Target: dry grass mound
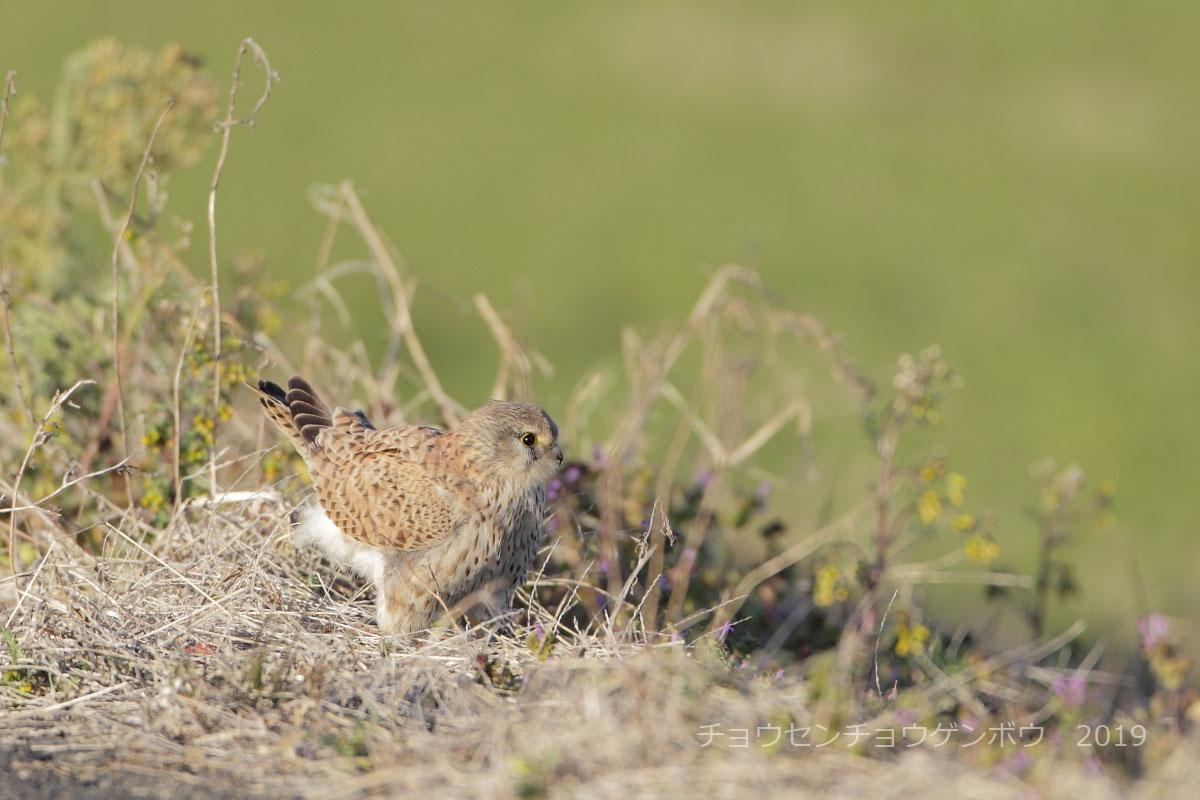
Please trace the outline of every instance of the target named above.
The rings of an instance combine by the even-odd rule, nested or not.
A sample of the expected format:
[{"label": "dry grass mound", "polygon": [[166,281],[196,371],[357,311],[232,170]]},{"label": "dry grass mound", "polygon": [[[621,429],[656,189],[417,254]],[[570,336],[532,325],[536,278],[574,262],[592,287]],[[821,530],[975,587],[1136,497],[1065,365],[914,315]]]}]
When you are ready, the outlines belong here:
[{"label": "dry grass mound", "polygon": [[[843,797],[905,796],[1019,797],[1034,788],[1047,797],[1120,797],[1129,789],[1102,775],[1086,777],[1076,762],[1047,763],[1026,782],[956,761],[953,751],[928,745],[883,761],[863,758],[835,742],[827,748],[701,746],[700,726],[720,722],[729,730],[819,718],[800,674],[769,679],[740,672],[704,646],[673,641],[643,642],[610,627],[580,633],[543,610],[469,628],[443,624],[415,641],[387,639],[373,626],[373,604],[359,585],[288,541],[288,502],[271,497],[190,509],[177,521],[170,547],[158,553],[113,529],[106,554],[85,563],[56,547],[42,560],[10,617],[10,669],[46,690],[35,697],[5,686],[0,745],[4,797],[339,797],[406,796],[423,791],[450,791],[452,796],[594,797],[836,793]],[[1200,779],[1199,750],[1189,744],[1140,790],[1145,797],[1181,796]],[[527,639],[540,631],[554,638],[548,657]]]}]

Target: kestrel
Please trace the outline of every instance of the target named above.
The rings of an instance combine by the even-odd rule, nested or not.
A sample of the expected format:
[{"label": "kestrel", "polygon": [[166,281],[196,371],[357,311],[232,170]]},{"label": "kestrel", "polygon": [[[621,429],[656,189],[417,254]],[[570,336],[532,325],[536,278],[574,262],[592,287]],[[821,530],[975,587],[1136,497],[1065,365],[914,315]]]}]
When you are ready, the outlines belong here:
[{"label": "kestrel", "polygon": [[461,604],[495,614],[509,604],[515,588],[524,582],[542,538],[546,481],[558,470],[563,458],[555,422],[537,406],[493,400],[469,414],[453,432],[416,425],[377,430],[360,411],[330,410],[302,377],[291,377],[286,391],[270,381],[258,381],[259,399],[268,417],[288,436],[308,466],[318,503],[303,506],[293,538],[300,545],[316,545],[335,563],[347,565],[376,586],[378,624],[387,633],[409,633],[427,628],[437,612]]}]

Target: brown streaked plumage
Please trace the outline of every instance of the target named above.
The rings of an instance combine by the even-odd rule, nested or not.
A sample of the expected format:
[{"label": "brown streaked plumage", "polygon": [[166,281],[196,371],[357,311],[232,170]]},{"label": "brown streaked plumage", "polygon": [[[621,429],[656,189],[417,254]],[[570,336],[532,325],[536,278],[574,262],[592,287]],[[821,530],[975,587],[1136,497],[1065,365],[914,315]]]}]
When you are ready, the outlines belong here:
[{"label": "brown streaked plumage", "polygon": [[493,400],[468,415],[456,430],[448,433],[425,425],[376,430],[362,413],[329,408],[303,378],[292,377],[286,390],[268,381],[258,381],[259,399],[268,417],[287,435],[308,465],[318,502],[304,508],[294,536],[299,544],[316,544],[335,562],[345,564],[376,584],[379,625],[388,633],[408,633],[426,628],[442,607],[451,608],[470,596],[493,614],[510,601],[513,590],[524,581],[541,540],[546,480],[557,471],[562,459],[555,422],[539,407]]}]

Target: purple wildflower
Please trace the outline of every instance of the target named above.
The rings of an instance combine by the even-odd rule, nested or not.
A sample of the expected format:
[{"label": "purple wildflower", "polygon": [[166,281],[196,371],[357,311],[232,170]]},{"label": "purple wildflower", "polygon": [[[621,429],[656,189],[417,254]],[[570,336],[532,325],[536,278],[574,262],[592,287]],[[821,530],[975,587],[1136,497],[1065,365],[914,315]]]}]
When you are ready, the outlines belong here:
[{"label": "purple wildflower", "polygon": [[1001,779],[1006,779],[1014,777],[1026,771],[1032,764],[1032,759],[1027,751],[1022,749],[1014,755],[998,764],[994,770],[995,777]]},{"label": "purple wildflower", "polygon": [[731,621],[726,620],[723,624],[718,633],[717,636],[718,641],[724,642],[727,636],[732,629]]},{"label": "purple wildflower", "polygon": [[1136,627],[1141,639],[1142,652],[1148,652],[1154,649],[1165,640],[1170,630],[1170,624],[1166,617],[1158,612],[1153,612],[1137,620]]},{"label": "purple wildflower", "polygon": [[1058,697],[1064,708],[1074,709],[1082,706],[1086,696],[1086,682],[1081,675],[1073,675],[1069,678],[1058,677],[1051,683],[1051,692]]},{"label": "purple wildflower", "polygon": [[576,484],[582,476],[582,469],[577,465],[571,465],[566,468],[563,475],[563,479],[567,484]]},{"label": "purple wildflower", "polygon": [[694,477],[694,483],[701,488],[706,488],[711,483],[713,476],[711,472],[706,470],[703,470],[696,473]]}]

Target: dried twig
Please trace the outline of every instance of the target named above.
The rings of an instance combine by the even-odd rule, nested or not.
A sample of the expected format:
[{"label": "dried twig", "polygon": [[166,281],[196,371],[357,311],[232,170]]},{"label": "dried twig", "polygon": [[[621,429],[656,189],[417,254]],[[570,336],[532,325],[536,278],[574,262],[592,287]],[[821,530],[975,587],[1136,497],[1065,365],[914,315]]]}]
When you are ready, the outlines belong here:
[{"label": "dried twig", "polygon": [[[172,445],[172,477],[173,501],[172,520],[178,512],[181,500],[180,455],[181,425],[181,405],[180,384],[183,365],[188,353],[194,331],[203,307],[198,306],[189,323],[181,349],[176,363],[172,381],[172,406],[173,424]],[[201,292],[201,297],[214,287],[205,287]]]},{"label": "dried twig", "polygon": [[21,479],[34,452],[49,438],[48,425],[50,418],[69,398],[73,392],[81,386],[96,383],[93,379],[81,379],[64,392],[58,392],[52,400],[50,406],[35,431],[19,468],[12,480],[13,489],[9,512],[9,528],[8,551],[11,573],[15,582],[20,570],[19,566],[20,560],[15,543],[16,538],[15,527],[18,498]]},{"label": "dried twig", "polygon": [[354,224],[367,246],[373,259],[381,271],[391,291],[390,323],[392,327],[392,336],[403,340],[422,381],[437,405],[444,422],[454,428],[465,414],[465,409],[445,392],[429,361],[412,321],[409,291],[401,277],[395,261],[366,212],[353,188],[347,181],[339,186],[345,197],[347,206]]},{"label": "dried twig", "polygon": [[[129,456],[129,443],[123,386],[120,334],[120,275],[118,256],[133,219],[140,183],[146,168],[151,159],[151,152],[156,138],[165,118],[174,105],[174,99],[169,97],[153,128],[133,180],[130,192],[130,198],[125,217],[120,229],[116,231],[111,257],[112,284],[113,288],[111,329],[115,380],[117,388],[118,418],[122,440],[122,456]],[[132,506],[131,488],[126,482],[126,490]]]},{"label": "dried twig", "polygon": [[40,507],[46,502],[67,489],[96,477],[112,473],[122,473],[134,456],[129,455],[116,464],[70,479],[65,479],[57,489],[29,504],[5,509],[9,513],[29,511]]},{"label": "dried twig", "polygon": [[[505,400],[513,396],[525,400],[529,399],[532,391],[531,381],[532,367],[531,358],[492,306],[485,295],[478,293],[473,297],[474,305],[488,326],[499,348],[499,362],[495,379],[490,394],[491,398]],[[548,366],[542,358],[538,365],[548,372]],[[512,385],[510,393],[510,373]]]},{"label": "dried twig", "polygon": [[853,525],[865,509],[865,505],[860,505],[801,540],[782,552],[754,568],[741,579],[729,595],[733,601],[714,617],[712,625],[718,627],[731,619],[738,611],[751,590],[761,582],[805,558]]},{"label": "dried twig", "polygon": [[887,617],[891,610],[896,598],[899,594],[899,589],[896,588],[881,619],[875,639],[873,658],[873,669],[877,694],[880,700],[883,700],[883,695],[880,683],[878,655],[879,649],[879,644],[882,637]]},{"label": "dried twig", "polygon": [[78,704],[124,689],[129,685],[126,680],[118,684],[102,688],[75,698],[49,706],[28,709],[13,715],[9,719],[14,721],[23,718],[37,716],[72,707]]},{"label": "dried twig", "polygon": [[[23,378],[16,360],[13,344],[10,317],[10,297],[5,281],[3,258],[3,251],[0,247],[0,314],[3,318],[5,336],[6,358],[13,376],[18,395],[30,424],[37,422],[24,386]],[[2,95],[0,95],[0,166],[4,165],[3,142],[5,125],[9,112],[8,103],[10,95],[15,93],[16,71],[9,71],[6,76]]]},{"label": "dried twig", "polygon": [[29,593],[28,587],[33,585],[45,567],[49,562],[49,557],[57,542],[51,542],[51,543],[38,566],[30,578],[27,588],[23,591],[18,591],[18,599],[7,619],[4,625],[5,630],[11,629],[13,621],[17,616],[25,600]]},{"label": "dried twig", "polygon": [[[218,186],[227,156],[232,128],[243,124],[252,127],[257,115],[268,99],[272,87],[278,76],[272,69],[264,51],[251,37],[242,41],[236,54],[225,119],[216,126],[221,135],[220,148],[208,194],[207,213],[212,302],[213,384],[213,405],[214,421],[210,451],[210,494],[215,494],[217,485],[215,459],[217,448],[217,426],[215,416],[220,403],[221,306],[219,288],[219,274],[217,253],[215,209]],[[234,116],[243,58],[248,51],[253,53],[255,63],[263,67],[265,75],[263,91],[246,117],[236,120]]]}]

